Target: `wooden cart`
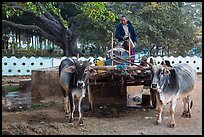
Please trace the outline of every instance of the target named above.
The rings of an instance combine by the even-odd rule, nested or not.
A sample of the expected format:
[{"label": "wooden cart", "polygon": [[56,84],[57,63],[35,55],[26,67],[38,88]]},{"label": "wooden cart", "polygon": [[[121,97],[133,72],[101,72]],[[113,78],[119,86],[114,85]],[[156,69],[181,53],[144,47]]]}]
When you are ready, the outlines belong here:
[{"label": "wooden cart", "polygon": [[[90,104],[92,109],[96,106],[105,104],[108,105],[119,105],[126,106],[127,100],[127,86],[134,86],[143,85],[149,87],[150,87],[151,81],[152,79],[151,64],[148,68],[148,65],[146,66],[139,65],[131,62],[131,46],[130,39],[129,42],[129,50],[125,50],[124,48],[118,47],[113,48],[113,32],[112,35],[112,48],[106,54],[106,65],[104,66],[90,66],[90,68],[88,72],[88,96]],[[156,100],[155,91],[150,88],[150,96],[153,108],[157,107],[156,106]],[[107,59],[111,60],[111,62],[107,60]]]},{"label": "wooden cart", "polygon": [[[154,109],[156,106],[156,102],[155,91],[151,89],[150,86],[152,78],[151,69],[151,67],[134,66],[128,65],[115,65],[111,66],[91,66],[91,71],[93,72],[89,72],[88,87],[88,93],[89,101],[91,105],[91,109],[92,109],[96,106],[103,105],[117,105],[126,106],[127,100],[127,86],[134,86],[143,85],[146,87],[150,88],[150,95],[152,106]],[[100,70],[100,71],[103,71],[99,73],[96,73]]]}]

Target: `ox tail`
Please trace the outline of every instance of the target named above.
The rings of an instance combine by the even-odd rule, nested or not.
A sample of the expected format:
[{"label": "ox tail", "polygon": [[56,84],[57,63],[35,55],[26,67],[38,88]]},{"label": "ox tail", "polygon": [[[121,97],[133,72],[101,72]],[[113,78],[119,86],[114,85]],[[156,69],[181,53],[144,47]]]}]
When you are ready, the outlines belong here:
[{"label": "ox tail", "polygon": [[193,105],[193,101],[191,99],[190,105],[190,109],[191,109]]}]

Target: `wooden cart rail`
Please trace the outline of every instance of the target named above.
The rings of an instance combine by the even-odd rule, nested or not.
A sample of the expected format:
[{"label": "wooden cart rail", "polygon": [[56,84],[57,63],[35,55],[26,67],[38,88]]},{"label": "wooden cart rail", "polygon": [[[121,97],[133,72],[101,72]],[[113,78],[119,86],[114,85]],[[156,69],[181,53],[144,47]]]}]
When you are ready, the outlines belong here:
[{"label": "wooden cart rail", "polygon": [[[92,68],[96,70],[117,70],[118,65],[113,65],[115,66],[89,66]],[[151,70],[151,67],[136,66],[128,66],[127,64],[126,68],[127,66],[127,70]]]},{"label": "wooden cart rail", "polygon": [[[104,78],[112,76],[112,78],[114,77],[121,78],[125,77],[130,80],[132,81],[132,80],[134,81],[138,79],[144,78],[151,73],[151,67],[135,66],[122,66],[125,68],[121,68],[117,66],[119,65],[115,65],[113,66],[90,66],[89,71],[89,79],[104,79]],[[104,70],[103,72],[97,73],[98,70]]]}]

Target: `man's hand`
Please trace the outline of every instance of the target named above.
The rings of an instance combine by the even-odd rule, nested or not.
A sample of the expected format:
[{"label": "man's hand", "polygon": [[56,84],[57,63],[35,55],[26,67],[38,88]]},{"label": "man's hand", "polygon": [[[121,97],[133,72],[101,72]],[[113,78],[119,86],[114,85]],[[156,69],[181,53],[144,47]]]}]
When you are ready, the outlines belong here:
[{"label": "man's hand", "polygon": [[124,41],[129,39],[129,37],[122,36],[122,38]]},{"label": "man's hand", "polygon": [[137,44],[137,42],[134,42],[135,47]]}]

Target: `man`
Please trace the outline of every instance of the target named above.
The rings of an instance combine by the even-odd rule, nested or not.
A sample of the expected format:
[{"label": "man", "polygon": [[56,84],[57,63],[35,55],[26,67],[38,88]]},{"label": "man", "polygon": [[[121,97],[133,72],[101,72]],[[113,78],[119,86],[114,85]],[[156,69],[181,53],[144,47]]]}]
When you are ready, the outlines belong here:
[{"label": "man", "polygon": [[120,45],[127,50],[129,49],[129,43],[128,45],[129,41],[128,42],[129,38],[129,34],[130,32],[130,37],[131,49],[131,53],[132,57],[131,61],[134,62],[135,56],[135,52],[134,47],[136,46],[138,39],[137,34],[136,36],[136,32],[132,24],[128,19],[127,21],[127,17],[123,15],[122,17],[121,15],[121,23],[119,23],[116,29],[116,33],[115,36],[118,40],[119,44]]}]

